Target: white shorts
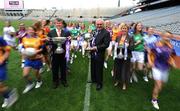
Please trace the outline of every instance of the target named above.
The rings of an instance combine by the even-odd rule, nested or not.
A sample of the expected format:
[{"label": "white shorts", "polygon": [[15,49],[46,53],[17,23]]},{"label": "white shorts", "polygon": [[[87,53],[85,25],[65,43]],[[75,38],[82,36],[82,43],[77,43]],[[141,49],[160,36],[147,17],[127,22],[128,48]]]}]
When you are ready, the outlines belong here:
[{"label": "white shorts", "polygon": [[78,45],[78,41],[76,40],[72,40],[71,42],[71,46],[73,46],[77,47]]},{"label": "white shorts", "polygon": [[82,47],[88,43],[85,41],[79,41],[79,45]]},{"label": "white shorts", "polygon": [[159,70],[158,68],[154,67],[152,68],[152,72],[154,80],[160,80],[164,82],[167,82],[168,80],[169,75],[168,70]]},{"label": "white shorts", "polygon": [[136,63],[134,62],[144,63],[144,52],[134,51],[132,51],[132,55],[131,62]]},{"label": "white shorts", "polygon": [[16,45],[16,38],[14,37],[9,36],[11,35],[7,35],[5,34],[3,38],[4,38],[4,39],[7,43],[9,46],[15,47]]}]

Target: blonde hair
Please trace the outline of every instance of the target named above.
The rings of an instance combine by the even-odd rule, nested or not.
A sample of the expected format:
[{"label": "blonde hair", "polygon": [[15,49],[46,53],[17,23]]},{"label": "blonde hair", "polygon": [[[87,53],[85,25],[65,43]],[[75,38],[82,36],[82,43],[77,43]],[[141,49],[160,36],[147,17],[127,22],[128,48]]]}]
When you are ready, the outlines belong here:
[{"label": "blonde hair", "polygon": [[123,25],[124,27],[125,23],[121,23],[119,26],[119,30],[121,31],[122,27]]},{"label": "blonde hair", "polygon": [[120,32],[122,29],[122,28],[126,27],[128,31],[129,27],[128,25],[124,23],[124,24],[121,25],[121,27]]}]

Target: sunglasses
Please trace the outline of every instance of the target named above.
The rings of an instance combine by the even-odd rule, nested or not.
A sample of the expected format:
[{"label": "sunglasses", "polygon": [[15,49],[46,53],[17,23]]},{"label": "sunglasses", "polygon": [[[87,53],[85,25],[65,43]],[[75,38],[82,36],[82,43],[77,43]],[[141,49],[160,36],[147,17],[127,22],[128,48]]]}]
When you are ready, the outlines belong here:
[{"label": "sunglasses", "polygon": [[101,24],[96,24],[99,25],[103,25]]}]

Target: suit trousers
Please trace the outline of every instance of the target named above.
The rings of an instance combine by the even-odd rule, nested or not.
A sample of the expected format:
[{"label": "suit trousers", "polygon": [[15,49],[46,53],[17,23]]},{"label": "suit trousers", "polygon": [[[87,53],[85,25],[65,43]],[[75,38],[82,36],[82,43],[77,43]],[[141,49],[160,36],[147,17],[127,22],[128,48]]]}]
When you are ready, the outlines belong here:
[{"label": "suit trousers", "polygon": [[92,82],[96,82],[97,84],[102,85],[103,83],[103,70],[104,60],[104,56],[99,56],[101,57],[94,57],[96,58],[92,57],[91,58],[91,78]]},{"label": "suit trousers", "polygon": [[[66,83],[67,82],[66,77],[66,61],[65,54],[52,54],[52,67],[53,81],[55,83],[59,83],[60,78],[62,82]],[[60,71],[60,75],[59,73]]]}]

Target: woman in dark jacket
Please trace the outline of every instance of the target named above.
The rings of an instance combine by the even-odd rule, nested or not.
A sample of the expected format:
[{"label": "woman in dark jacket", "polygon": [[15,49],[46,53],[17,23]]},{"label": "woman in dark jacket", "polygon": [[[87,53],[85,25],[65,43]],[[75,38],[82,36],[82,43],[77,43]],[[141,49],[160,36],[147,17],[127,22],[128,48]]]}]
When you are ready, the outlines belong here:
[{"label": "woman in dark jacket", "polygon": [[117,42],[115,46],[116,57],[114,63],[115,82],[114,86],[120,85],[118,84],[121,83],[123,91],[124,89],[125,91],[128,83],[129,83],[130,75],[130,66],[131,50],[132,42],[130,41],[132,41],[128,35],[128,25],[126,24],[124,24],[121,28],[122,31],[120,35],[117,37],[116,42]]}]

